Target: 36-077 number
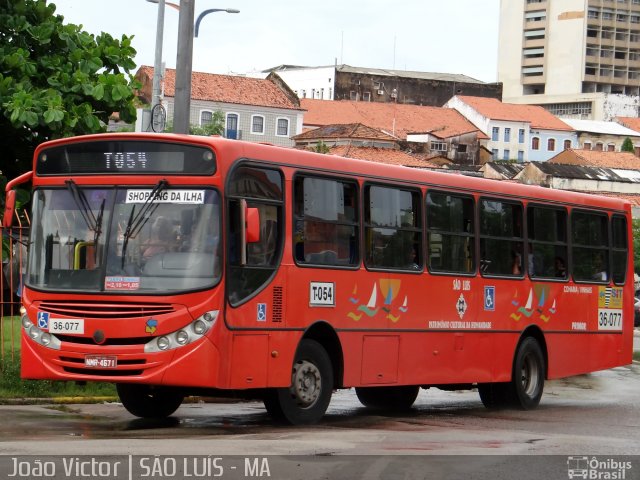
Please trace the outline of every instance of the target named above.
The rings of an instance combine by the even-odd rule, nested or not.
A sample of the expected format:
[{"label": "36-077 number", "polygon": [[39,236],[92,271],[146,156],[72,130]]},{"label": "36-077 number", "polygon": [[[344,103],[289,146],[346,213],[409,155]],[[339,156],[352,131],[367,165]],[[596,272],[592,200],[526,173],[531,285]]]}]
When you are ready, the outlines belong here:
[{"label": "36-077 number", "polygon": [[52,319],[49,323],[49,332],[52,333],[77,334],[84,334],[84,320],[82,319],[73,320],[57,319]]},{"label": "36-077 number", "polygon": [[598,330],[622,330],[622,310],[618,309],[598,309]]}]

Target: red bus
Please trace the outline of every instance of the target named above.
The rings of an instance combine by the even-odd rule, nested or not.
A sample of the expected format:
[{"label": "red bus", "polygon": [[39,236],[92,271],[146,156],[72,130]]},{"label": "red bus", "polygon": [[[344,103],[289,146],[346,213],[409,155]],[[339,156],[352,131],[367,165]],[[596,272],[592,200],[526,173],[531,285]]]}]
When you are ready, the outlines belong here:
[{"label": "red bus", "polygon": [[33,186],[32,221],[27,268],[23,283],[22,376],[28,379],[114,382],[124,407],[136,417],[171,416],[187,395],[240,395],[263,399],[269,414],[294,424],[317,422],[324,415],[334,389],[353,387],[366,407],[410,408],[420,388],[477,388],[486,407],[536,408],[546,380],[625,365],[632,362],[633,292],[630,204],[616,199],[367,162],[222,138],[153,134],[105,134],[50,141],[36,148],[33,171],[8,184],[5,225],[11,224],[13,187],[30,179]]}]

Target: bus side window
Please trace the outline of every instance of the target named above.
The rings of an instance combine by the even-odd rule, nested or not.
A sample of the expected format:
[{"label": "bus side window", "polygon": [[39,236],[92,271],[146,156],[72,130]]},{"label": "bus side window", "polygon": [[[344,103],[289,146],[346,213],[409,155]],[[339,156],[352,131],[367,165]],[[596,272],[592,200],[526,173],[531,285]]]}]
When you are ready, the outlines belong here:
[{"label": "bus side window", "polygon": [[487,199],[483,199],[480,203],[480,243],[482,256],[481,265],[481,272],[486,275],[498,275],[519,276],[523,275],[524,241],[522,229],[523,209],[520,203]]},{"label": "bus side window", "polygon": [[339,266],[352,266],[357,264],[359,257],[357,250],[358,226],[357,188],[355,182],[298,175],[294,181],[294,226],[293,239],[294,259],[299,264],[305,264]]},{"label": "bus side window", "polygon": [[528,256],[528,272],[531,277],[555,279],[567,279],[566,260],[568,256],[567,233],[567,213],[565,209],[538,205],[530,205],[527,210],[527,218],[529,247]]},{"label": "bus side window", "polygon": [[574,209],[571,216],[572,247],[572,261],[571,270],[576,281],[580,281],[596,283],[606,283],[609,279],[609,249],[608,218],[606,214],[588,212]]},{"label": "bus side window", "polygon": [[365,194],[365,215],[366,263],[368,267],[414,271],[422,269],[422,257],[421,201],[420,192],[384,186],[371,185],[366,187]]},{"label": "bus side window", "polygon": [[627,262],[628,256],[627,233],[627,221],[625,217],[618,215],[614,215],[611,220],[612,232],[612,263],[611,267],[612,279],[616,285],[624,285],[626,278]]},{"label": "bus side window", "polygon": [[473,198],[445,193],[429,191],[426,198],[427,227],[428,252],[427,256],[429,271],[434,272],[461,273],[470,274],[475,270],[474,211],[474,203]]}]

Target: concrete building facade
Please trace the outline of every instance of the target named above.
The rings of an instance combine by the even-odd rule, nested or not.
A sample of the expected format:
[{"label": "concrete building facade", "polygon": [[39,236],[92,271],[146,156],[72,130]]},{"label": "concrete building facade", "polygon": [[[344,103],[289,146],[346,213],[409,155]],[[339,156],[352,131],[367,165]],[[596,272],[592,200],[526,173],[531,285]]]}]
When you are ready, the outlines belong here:
[{"label": "concrete building facade", "polygon": [[542,105],[552,113],[561,117],[597,120],[610,120],[616,116],[637,116],[640,108],[640,0],[501,0],[498,66],[498,80],[503,83],[503,97],[506,102]]},{"label": "concrete building facade", "polygon": [[462,74],[437,73],[357,67],[342,65],[319,67],[310,67],[283,65],[267,70],[277,73],[301,99],[347,100],[364,102],[405,104],[440,107],[454,94],[477,96],[502,99],[502,85],[498,83],[486,83]]}]

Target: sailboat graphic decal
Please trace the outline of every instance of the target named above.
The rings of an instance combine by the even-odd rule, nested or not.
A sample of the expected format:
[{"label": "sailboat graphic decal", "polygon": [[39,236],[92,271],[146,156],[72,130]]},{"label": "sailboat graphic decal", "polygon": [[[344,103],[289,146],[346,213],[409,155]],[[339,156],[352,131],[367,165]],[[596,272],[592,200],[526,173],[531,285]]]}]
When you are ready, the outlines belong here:
[{"label": "sailboat graphic decal", "polygon": [[[397,279],[379,279],[374,282],[368,302],[365,304],[361,304],[357,296],[357,286],[354,286],[349,302],[357,306],[355,311],[348,312],[346,316],[355,321],[361,320],[364,315],[370,318],[374,318],[380,313],[387,319],[394,323],[398,322],[403,314],[408,312],[408,296],[400,297],[400,292],[402,284],[401,280]],[[399,298],[403,298],[403,303],[399,306]]]},{"label": "sailboat graphic decal", "polygon": [[377,300],[377,289],[375,284],[374,284],[371,296],[367,305],[359,305],[358,310],[362,312],[368,316],[371,317],[375,316],[379,310],[376,306]]}]

